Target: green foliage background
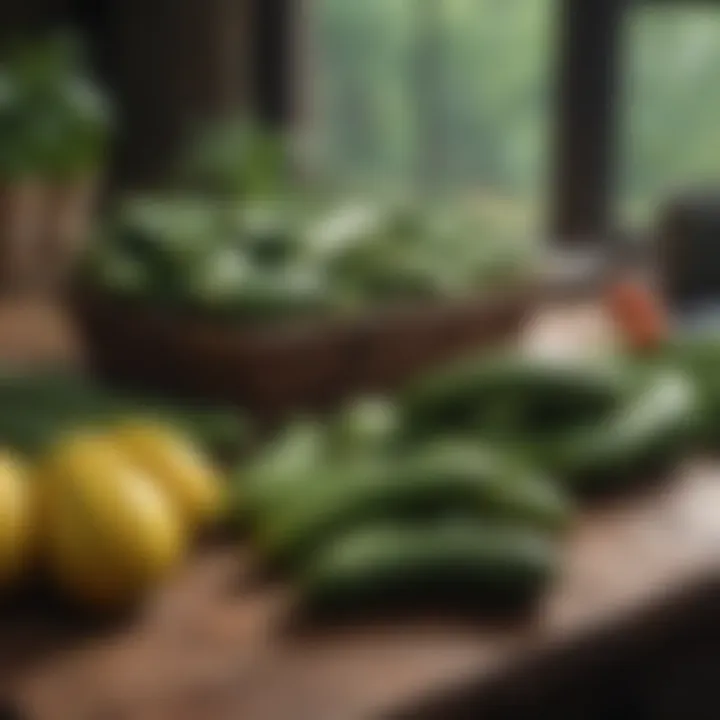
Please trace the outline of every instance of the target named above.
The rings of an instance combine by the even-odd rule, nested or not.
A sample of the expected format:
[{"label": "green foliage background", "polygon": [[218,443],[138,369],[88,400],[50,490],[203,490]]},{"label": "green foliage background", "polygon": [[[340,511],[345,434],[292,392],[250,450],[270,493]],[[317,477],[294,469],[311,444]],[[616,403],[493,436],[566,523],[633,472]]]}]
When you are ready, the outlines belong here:
[{"label": "green foliage background", "polygon": [[619,163],[618,209],[623,222],[648,223],[657,204],[679,189],[718,181],[720,174],[720,4],[669,3],[658,7],[639,7],[631,13],[624,44],[625,75]]},{"label": "green foliage background", "polygon": [[[555,0],[313,0],[309,5],[309,18],[306,133],[320,172],[341,183],[377,188],[413,187],[438,192],[468,190],[487,214],[488,233],[525,233],[541,231],[550,170],[552,106],[558,6]],[[623,41],[623,78],[618,148],[617,209],[619,222],[647,222],[656,204],[677,188],[714,179],[720,169],[716,148],[720,145],[720,7],[664,2],[657,5],[644,4],[630,11]]]}]

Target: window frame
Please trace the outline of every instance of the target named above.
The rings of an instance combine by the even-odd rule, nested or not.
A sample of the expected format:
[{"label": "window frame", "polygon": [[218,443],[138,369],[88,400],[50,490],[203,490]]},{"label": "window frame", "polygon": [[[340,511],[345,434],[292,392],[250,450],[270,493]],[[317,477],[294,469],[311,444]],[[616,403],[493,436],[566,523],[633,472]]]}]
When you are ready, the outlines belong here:
[{"label": "window frame", "polygon": [[[611,207],[617,148],[618,90],[621,77],[619,65],[624,13],[630,0],[557,0],[559,26],[553,128],[550,180],[552,186],[547,209],[549,235],[561,244],[595,243],[611,234]],[[275,125],[290,125],[296,117],[295,108],[300,99],[294,88],[303,81],[297,77],[294,51],[297,39],[302,36],[301,20],[303,0],[265,0],[265,9],[260,12],[261,22],[254,62],[255,67],[256,109],[262,119]],[[634,0],[648,2],[682,2],[682,0]]]},{"label": "window frame", "polygon": [[[596,244],[617,233],[612,220],[612,204],[618,160],[622,40],[628,9],[639,4],[718,5],[718,0],[557,0],[559,26],[554,99],[549,199],[546,211],[548,235],[560,244]],[[236,54],[218,50],[208,63],[208,71],[228,76],[211,83],[203,83],[203,104],[211,108],[231,104],[231,99],[245,99],[259,118],[271,126],[280,128],[292,125],[301,115],[303,81],[301,76],[304,8],[305,0],[214,0],[206,10],[213,13],[195,32],[209,39],[211,32],[226,25],[230,14],[222,9],[232,4],[242,5],[243,35],[247,39],[248,92],[226,90],[241,75]],[[126,5],[118,0],[96,0],[104,12],[93,12],[89,25],[114,52],[130,45],[128,36],[118,37],[117,8]],[[153,167],[165,168],[166,156],[146,140],[144,126],[131,134],[129,166],[143,166],[153,157]],[[130,95],[128,105],[133,107],[133,84],[147,85],[140,72],[122,83],[126,68],[113,67],[106,74]],[[74,6],[76,19],[88,20],[89,0],[53,0],[56,4]],[[47,4],[50,0],[34,0],[33,4]],[[434,160],[430,151],[425,163],[429,164]],[[147,114],[142,107],[135,112]],[[132,22],[122,23],[132,29]],[[103,60],[110,58],[107,49]]]},{"label": "window frame", "polygon": [[616,163],[620,47],[627,4],[625,0],[603,0],[597,3],[579,0],[561,0],[559,20],[560,24],[555,106],[552,191],[550,214],[550,233],[553,238],[563,244],[596,244],[611,233],[611,202]]}]

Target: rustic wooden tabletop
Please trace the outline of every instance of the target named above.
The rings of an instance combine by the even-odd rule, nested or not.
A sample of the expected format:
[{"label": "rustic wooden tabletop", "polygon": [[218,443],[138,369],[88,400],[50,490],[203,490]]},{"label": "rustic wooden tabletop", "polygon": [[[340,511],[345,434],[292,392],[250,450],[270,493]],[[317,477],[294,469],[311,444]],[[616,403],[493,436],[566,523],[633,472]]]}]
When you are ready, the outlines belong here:
[{"label": "rustic wooden tabletop", "polygon": [[[571,666],[573,654],[590,643],[621,634],[629,636],[675,595],[687,595],[720,576],[720,469],[713,462],[693,461],[665,482],[639,494],[587,510],[577,522],[567,544],[563,575],[533,616],[504,626],[444,618],[416,618],[333,629],[294,629],[283,622],[292,599],[286,590],[256,583],[251,576],[251,559],[242,548],[228,544],[206,548],[134,618],[109,628],[91,628],[60,614],[29,609],[5,614],[0,624],[0,695],[15,704],[23,717],[41,720],[127,719],[136,720],[345,720],[378,717],[462,684],[489,689],[521,666],[563,654]],[[588,347],[603,345],[603,335],[590,310],[554,313],[533,325],[533,337],[551,345],[571,333]],[[419,709],[406,717],[421,717]]]}]

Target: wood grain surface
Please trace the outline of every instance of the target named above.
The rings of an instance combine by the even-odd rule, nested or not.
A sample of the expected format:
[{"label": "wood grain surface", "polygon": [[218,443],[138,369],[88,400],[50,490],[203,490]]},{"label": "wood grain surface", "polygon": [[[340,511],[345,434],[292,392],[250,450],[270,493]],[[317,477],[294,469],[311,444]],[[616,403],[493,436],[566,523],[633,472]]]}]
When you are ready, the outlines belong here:
[{"label": "wood grain surface", "polygon": [[671,482],[646,494],[587,512],[578,523],[568,543],[563,576],[533,616],[508,625],[490,626],[457,618],[414,618],[332,629],[295,628],[285,620],[293,599],[286,590],[254,583],[249,556],[232,546],[205,549],[136,617],[109,628],[88,627],[61,614],[21,612],[0,624],[0,668],[4,690],[30,718],[49,720],[108,718],[290,720],[339,720],[372,716],[465,680],[490,684],[516,664],[563,650],[572,659],[573,648],[589,636],[605,637],[621,626],[630,637],[652,607],[675,593],[685,594],[717,573],[720,542],[720,486],[714,466],[695,465]]},{"label": "wood grain surface", "polygon": [[[293,599],[288,589],[256,581],[250,553],[232,543],[205,548],[134,617],[101,628],[56,608],[50,613],[43,598],[28,601],[28,606],[2,612],[0,623],[0,694],[24,719],[51,720],[347,720],[380,717],[395,711],[416,719],[449,689],[455,697],[471,686],[477,700],[520,672],[509,694],[517,699],[530,684],[520,668],[555,668],[555,682],[559,683],[606,642],[648,637],[647,627],[664,628],[681,600],[720,580],[720,467],[712,461],[693,460],[661,484],[582,512],[567,542],[562,575],[532,616],[500,625],[447,617],[410,617],[341,628],[302,628],[287,622]],[[571,331],[578,343],[605,342],[589,311],[575,311],[532,324],[537,346],[550,347]],[[448,698],[429,717],[459,718]]]}]

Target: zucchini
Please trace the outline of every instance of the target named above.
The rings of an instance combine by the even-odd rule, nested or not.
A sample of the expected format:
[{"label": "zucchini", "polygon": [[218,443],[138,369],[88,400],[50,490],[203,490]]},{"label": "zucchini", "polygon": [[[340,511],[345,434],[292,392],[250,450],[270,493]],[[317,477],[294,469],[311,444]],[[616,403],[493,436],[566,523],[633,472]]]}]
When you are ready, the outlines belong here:
[{"label": "zucchini", "polygon": [[456,443],[436,443],[416,451],[406,458],[361,463],[334,478],[334,482],[317,483],[281,512],[267,519],[260,540],[263,549],[277,562],[295,564],[333,537],[349,528],[371,521],[402,519],[430,519],[449,514],[461,514],[478,518],[508,519],[551,531],[561,529],[569,520],[570,508],[563,492],[551,482],[511,463],[504,457],[486,448]]},{"label": "zucchini", "polygon": [[557,545],[541,533],[526,528],[504,525],[445,521],[434,526],[384,525],[365,527],[348,533],[317,552],[301,570],[299,584],[306,607],[315,610],[338,612],[367,610],[379,605],[384,608],[399,601],[406,607],[408,603],[459,603],[478,610],[530,602],[554,575],[558,565]]},{"label": "zucchini", "polygon": [[398,437],[400,429],[400,418],[397,406],[391,400],[373,397],[359,398],[342,410],[331,424],[329,434],[333,454],[340,455],[360,453],[376,450],[384,451],[389,450]]},{"label": "zucchini", "polygon": [[623,483],[633,476],[663,469],[677,460],[691,447],[702,425],[703,415],[701,402],[695,385],[686,374],[671,370],[660,370],[636,392],[630,395],[618,411],[596,426],[583,428],[564,437],[556,450],[554,465],[557,472],[567,478],[571,486],[579,490],[605,489]]},{"label": "zucchini", "polygon": [[327,448],[327,434],[322,426],[314,420],[299,419],[292,422],[275,438],[245,467],[239,470],[234,480],[234,512],[238,520],[264,521],[265,517],[294,502],[297,496],[303,494],[308,483],[313,484],[321,474],[320,470],[324,465]]},{"label": "zucchini", "polygon": [[511,355],[500,355],[487,358],[467,360],[412,383],[404,394],[402,403],[411,433],[423,435],[446,431],[469,430],[486,435],[516,435],[522,433],[549,433],[596,419],[613,409],[624,395],[628,379],[619,364],[602,364]]},{"label": "zucchini", "polygon": [[333,309],[333,299],[329,283],[322,273],[311,268],[298,267],[290,269],[280,269],[272,270],[250,267],[245,274],[234,282],[228,282],[224,288],[205,279],[199,283],[204,288],[185,301],[190,308],[196,308],[202,313],[226,321],[277,321],[317,315],[325,315]]},{"label": "zucchini", "polygon": [[702,435],[705,442],[712,448],[716,448],[720,442],[720,335],[713,333],[705,333],[673,339],[665,349],[663,353],[657,360],[668,366],[673,367],[690,375],[698,387],[705,415]]}]

